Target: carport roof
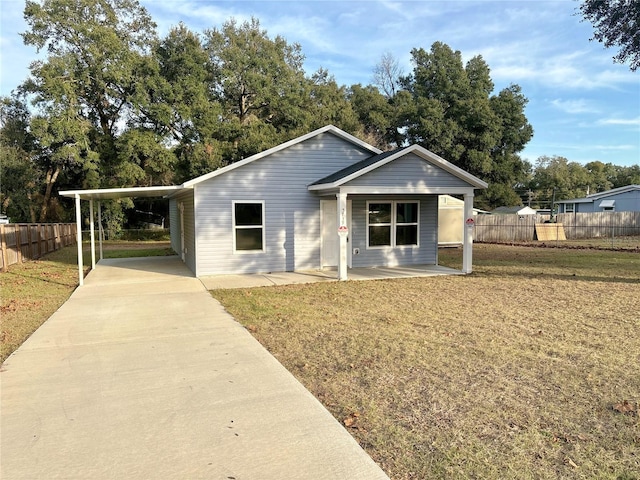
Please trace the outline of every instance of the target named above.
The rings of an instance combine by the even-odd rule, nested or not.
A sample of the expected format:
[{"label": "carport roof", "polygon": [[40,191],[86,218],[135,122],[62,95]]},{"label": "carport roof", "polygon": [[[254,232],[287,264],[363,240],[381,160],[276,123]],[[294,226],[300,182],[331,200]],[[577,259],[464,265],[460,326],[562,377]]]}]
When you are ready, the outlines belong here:
[{"label": "carport roof", "polygon": [[83,200],[101,200],[125,198],[156,197],[164,197],[184,188],[181,186],[153,186],[151,187],[138,187],[122,188],[100,189],[75,190],[61,191],[58,193],[62,196],[73,198],[77,196]]}]

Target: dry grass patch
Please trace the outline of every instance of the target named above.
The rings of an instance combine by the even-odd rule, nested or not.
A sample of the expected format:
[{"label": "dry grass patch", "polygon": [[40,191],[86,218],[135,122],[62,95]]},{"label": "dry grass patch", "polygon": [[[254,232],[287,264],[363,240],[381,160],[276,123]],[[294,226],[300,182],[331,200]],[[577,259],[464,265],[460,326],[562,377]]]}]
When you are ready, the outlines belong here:
[{"label": "dry grass patch", "polygon": [[[359,282],[326,283],[212,292],[283,364],[313,392],[392,478],[595,478],[634,479],[640,471],[640,430],[638,406],[640,399],[640,319],[640,255],[628,253],[554,250],[497,246],[475,246],[473,275]],[[442,264],[459,265],[459,250],[441,252]]]}]

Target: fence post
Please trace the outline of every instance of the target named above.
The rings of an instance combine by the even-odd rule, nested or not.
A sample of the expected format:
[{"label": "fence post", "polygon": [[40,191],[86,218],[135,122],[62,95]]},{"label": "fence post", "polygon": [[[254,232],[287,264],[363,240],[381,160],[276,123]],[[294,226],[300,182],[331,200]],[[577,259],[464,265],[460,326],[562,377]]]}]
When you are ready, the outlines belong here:
[{"label": "fence post", "polygon": [[17,262],[15,263],[22,263],[23,261],[22,257],[21,242],[20,228],[20,224],[16,224],[15,227],[16,246]]},{"label": "fence post", "polygon": [[0,223],[0,233],[2,256],[2,271],[5,272],[8,270],[8,260],[7,251],[5,225]]}]

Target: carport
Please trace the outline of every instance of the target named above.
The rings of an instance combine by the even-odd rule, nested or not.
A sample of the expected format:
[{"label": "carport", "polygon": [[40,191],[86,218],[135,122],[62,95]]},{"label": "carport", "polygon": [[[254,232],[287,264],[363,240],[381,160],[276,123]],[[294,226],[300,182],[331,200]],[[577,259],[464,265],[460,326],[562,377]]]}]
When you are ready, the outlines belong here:
[{"label": "carport", "polygon": [[77,249],[79,280],[80,287],[84,284],[83,265],[82,236],[82,221],[81,200],[89,201],[90,240],[91,248],[91,269],[95,268],[96,262],[95,221],[95,213],[94,202],[97,203],[97,216],[99,228],[98,237],[99,259],[103,260],[102,242],[104,237],[104,233],[102,228],[101,201],[128,198],[141,198],[164,197],[185,187],[179,186],[153,186],[151,187],[139,187],[123,188],[76,190],[62,191],[58,193],[62,196],[75,199],[76,220],[77,230]]}]

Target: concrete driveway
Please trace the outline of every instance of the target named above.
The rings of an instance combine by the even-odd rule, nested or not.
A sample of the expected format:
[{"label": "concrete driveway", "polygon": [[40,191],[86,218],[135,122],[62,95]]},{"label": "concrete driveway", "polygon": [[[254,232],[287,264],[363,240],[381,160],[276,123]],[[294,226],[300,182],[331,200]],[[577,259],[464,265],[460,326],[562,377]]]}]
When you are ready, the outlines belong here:
[{"label": "concrete driveway", "polygon": [[323,406],[209,295],[203,286],[175,256],[143,259],[102,260],[65,304],[1,366],[1,423],[0,478],[5,479],[198,479],[379,479],[388,478]]}]

